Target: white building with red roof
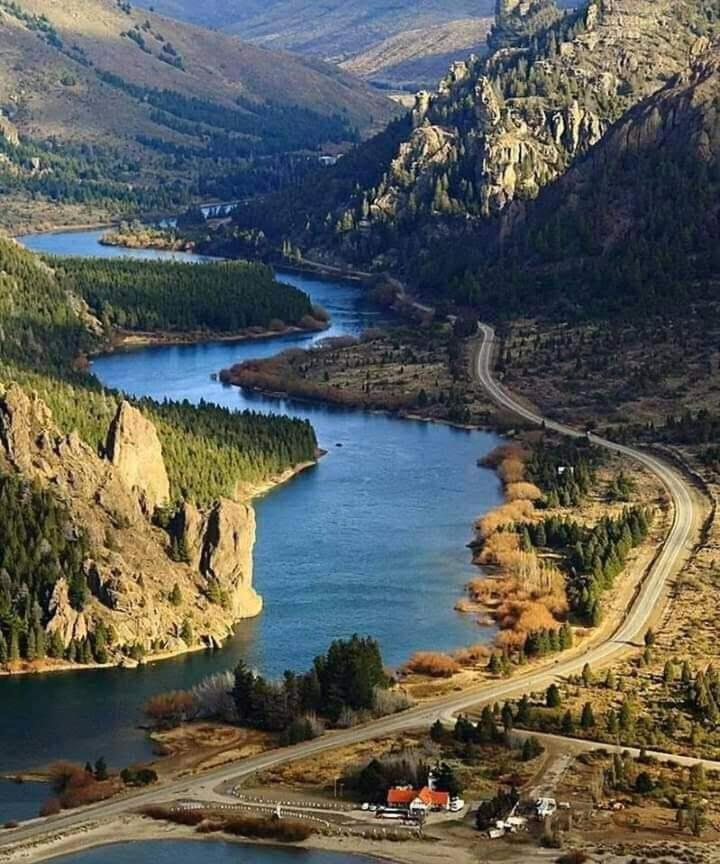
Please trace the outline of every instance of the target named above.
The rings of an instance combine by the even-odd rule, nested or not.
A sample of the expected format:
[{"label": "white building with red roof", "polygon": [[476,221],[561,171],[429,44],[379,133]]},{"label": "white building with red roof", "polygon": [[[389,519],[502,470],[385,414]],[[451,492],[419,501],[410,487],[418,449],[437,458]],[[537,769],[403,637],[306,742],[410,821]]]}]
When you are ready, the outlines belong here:
[{"label": "white building with red roof", "polygon": [[408,787],[395,787],[388,790],[387,801],[388,807],[394,809],[406,809],[410,815],[416,818],[425,817],[430,811],[448,811],[450,807],[450,797],[448,792],[433,790],[428,785],[419,790]]}]

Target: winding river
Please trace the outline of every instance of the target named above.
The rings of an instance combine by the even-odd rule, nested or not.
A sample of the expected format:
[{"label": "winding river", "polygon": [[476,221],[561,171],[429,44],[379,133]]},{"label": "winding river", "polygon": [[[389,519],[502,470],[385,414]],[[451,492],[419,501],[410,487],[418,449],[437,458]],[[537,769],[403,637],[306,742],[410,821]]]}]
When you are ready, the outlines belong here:
[{"label": "winding river", "polygon": [[[418,422],[403,421],[382,415],[253,396],[211,380],[211,373],[243,359],[271,354],[290,344],[307,345],[327,335],[356,334],[384,319],[365,299],[361,287],[351,282],[321,280],[305,275],[281,273],[281,277],[306,291],[332,314],[332,329],[320,336],[303,334],[277,340],[146,348],[101,357],[94,364],[94,372],[105,384],[129,394],[196,401],[202,398],[235,408],[288,413],[310,419],[327,454],[320,464],[257,501],[258,535],[255,551],[254,582],[266,601],[261,617],[239,624],[235,637],[220,651],[198,653],[133,670],[114,670],[0,679],[0,771],[10,771],[42,764],[59,757],[85,761],[102,755],[117,768],[151,756],[151,745],[138,727],[143,703],[151,693],[190,686],[209,673],[231,667],[241,657],[266,674],[277,675],[287,668],[302,669],[333,639],[358,632],[378,637],[388,664],[399,664],[417,649],[445,650],[488,639],[491,633],[452,609],[464,583],[475,573],[467,547],[473,520],[500,501],[500,487],[495,475],[476,466],[477,458],[498,444],[495,435]],[[29,236],[22,241],[37,252],[113,256],[128,252],[98,245],[99,231]],[[146,251],[129,253],[139,257],[161,258],[174,253]],[[197,260],[194,256],[173,254],[176,259]],[[0,785],[0,823],[4,790]]]}]

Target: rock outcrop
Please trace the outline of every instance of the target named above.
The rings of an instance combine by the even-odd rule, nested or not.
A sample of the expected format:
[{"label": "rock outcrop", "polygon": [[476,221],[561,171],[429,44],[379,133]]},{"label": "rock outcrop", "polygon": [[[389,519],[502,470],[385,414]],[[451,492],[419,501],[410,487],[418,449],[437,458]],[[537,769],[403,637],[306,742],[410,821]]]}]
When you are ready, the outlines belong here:
[{"label": "rock outcrop", "polygon": [[506,301],[508,281],[514,279],[519,287],[512,300],[526,315],[591,316],[597,321],[604,315],[655,322],[671,312],[679,321],[713,319],[720,255],[720,44],[695,58],[685,71],[626,113],[589,152],[531,201],[515,201],[503,210],[498,222],[502,229],[503,255],[476,264],[486,308],[497,308]]},{"label": "rock outcrop", "polygon": [[262,600],[252,587],[252,554],[256,533],[255,513],[250,506],[221,498],[204,514],[188,502],[184,503],[178,521],[177,530],[187,554],[190,566],[204,577],[209,589],[213,582],[221,594],[225,596],[229,607],[238,619],[258,615],[262,608]]},{"label": "rock outcrop", "polygon": [[106,449],[107,457],[114,466],[125,485],[136,496],[140,509],[147,517],[151,517],[157,507],[167,504],[170,497],[170,485],[162,453],[162,447],[154,425],[136,408],[124,400],[120,405],[108,433]]},{"label": "rock outcrop", "polygon": [[707,47],[709,38],[720,36],[720,18],[708,15],[699,0],[594,0],[565,13],[551,0],[498,0],[496,26],[490,39],[491,53],[453,66],[434,94],[420,93],[412,115],[412,130],[398,143],[379,182],[371,188],[358,191],[335,224],[358,226],[358,232],[336,232],[332,240],[318,241],[323,232],[320,215],[309,244],[328,242],[352,256],[367,255],[369,250],[380,250],[377,267],[393,264],[392,249],[388,249],[387,222],[396,222],[437,239],[447,227],[435,217],[462,217],[485,231],[488,218],[497,216],[515,201],[531,201],[593,148],[628,110],[661,89]]},{"label": "rock outcrop", "polygon": [[252,551],[255,538],[255,521],[252,507],[223,499],[204,512],[185,502],[179,518],[187,554],[180,561],[171,556],[171,536],[147,518],[156,505],[168,500],[169,488],[157,429],[133,405],[121,404],[107,439],[112,460],[100,456],[75,434],[60,435],[44,402],[15,384],[0,395],[0,470],[13,471],[53,492],[67,508],[77,531],[84,531],[90,553],[83,565],[90,596],[81,611],[70,603],[69,587],[64,577],[55,582],[47,611],[47,633],[59,633],[66,646],[91,634],[101,620],[114,634],[109,660],[120,661],[127,657],[183,651],[196,644],[219,645],[228,637],[239,619],[259,614],[263,603],[252,587]]},{"label": "rock outcrop", "polygon": [[70,601],[68,584],[66,578],[61,578],[55,583],[48,607],[49,618],[46,628],[47,633],[51,635],[58,633],[65,647],[74,640],[81,641],[87,637],[91,631],[87,616],[84,611],[79,611],[73,608]]}]

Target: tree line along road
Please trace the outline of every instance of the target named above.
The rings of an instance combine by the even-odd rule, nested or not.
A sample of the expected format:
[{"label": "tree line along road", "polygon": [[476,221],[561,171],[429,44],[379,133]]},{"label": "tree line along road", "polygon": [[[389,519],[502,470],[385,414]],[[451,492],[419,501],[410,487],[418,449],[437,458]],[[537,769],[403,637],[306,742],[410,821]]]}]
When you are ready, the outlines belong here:
[{"label": "tree line along road", "polygon": [[[430,725],[439,718],[445,720],[481,705],[518,697],[529,691],[544,689],[557,680],[580,672],[585,663],[600,667],[619,657],[643,635],[662,598],[665,587],[689,553],[695,526],[699,521],[696,504],[685,480],[677,470],[651,454],[595,436],[589,435],[593,444],[639,462],[660,479],[673,501],[673,521],[667,537],[619,626],[610,636],[580,651],[570,651],[565,657],[534,668],[509,680],[481,684],[458,693],[425,703],[402,713],[347,730],[329,732],[322,738],[230,763],[192,778],[177,780],[115,799],[28,823],[3,833],[0,839],[0,854],[13,844],[39,841],[44,836],[63,832],[88,822],[113,817],[138,808],[189,796],[209,802],[227,800],[217,789],[224,784],[240,781],[258,771],[306,758],[328,750],[411,729]],[[584,437],[586,433],[542,417],[522,404],[499,384],[492,375],[495,335],[491,326],[480,324],[480,338],[474,358],[474,373],[478,382],[497,405],[529,422],[574,438]]]}]

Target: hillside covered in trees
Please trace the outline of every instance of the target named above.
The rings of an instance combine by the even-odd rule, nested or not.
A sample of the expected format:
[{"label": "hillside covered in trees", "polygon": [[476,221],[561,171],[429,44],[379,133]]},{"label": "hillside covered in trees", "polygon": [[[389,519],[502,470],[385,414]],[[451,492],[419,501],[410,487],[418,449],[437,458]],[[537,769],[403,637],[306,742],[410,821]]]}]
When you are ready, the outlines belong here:
[{"label": "hillside covered in trees", "polygon": [[86,221],[124,214],[175,209],[199,197],[234,198],[268,190],[267,167],[288,154],[302,154],[306,159],[326,147],[345,146],[387,121],[394,114],[393,104],[358,80],[322,63],[254,47],[232,36],[187,25],[117,0],[73,0],[62,5],[44,0],[4,0],[0,5],[0,37],[6,50],[0,59],[0,100],[2,104],[0,186],[7,200],[2,222],[14,228],[29,221]]},{"label": "hillside covered in trees", "polygon": [[236,212],[241,227],[257,225],[276,241],[287,237],[309,257],[331,255],[367,268],[403,270],[426,295],[476,307],[485,315],[549,312],[560,315],[612,315],[629,307],[661,309],[669,297],[704,298],[701,283],[717,270],[716,131],[717,51],[711,46],[720,26],[720,7],[708,0],[586,2],[574,10],[562,11],[551,0],[530,4],[499,2],[488,56],[455,64],[434,94],[421,94],[411,115],[360,147],[332,171],[321,195],[311,195],[309,182]]},{"label": "hillside covered in trees", "polygon": [[269,328],[271,323],[299,325],[303,318],[313,314],[309,296],[294,287],[277,282],[271,269],[263,264],[244,262],[209,262],[190,264],[168,261],[64,258],[52,260],[52,266],[58,269],[66,286],[84,299],[107,327],[116,327],[131,330],[209,331],[231,333],[251,327]]},{"label": "hillside covered in trees", "polygon": [[[600,316],[663,314],[681,315],[692,310],[694,304],[714,302],[720,266],[720,126],[717,109],[720,92],[720,53],[714,48],[696,61],[692,68],[625,115],[587,155],[529,206],[515,208],[504,223],[509,227],[500,255],[488,265],[472,251],[465,261],[465,274],[452,280],[449,290],[454,299],[510,316],[529,308],[570,317],[585,314]],[[427,279],[427,290],[438,290],[458,262],[444,261]]]},{"label": "hillside covered in trees", "polygon": [[[233,555],[231,573],[222,561],[201,557],[208,530],[222,550],[222,531],[233,525],[249,557],[254,537],[254,516],[237,498],[243,485],[262,483],[292,467],[315,459],[317,439],[309,423],[284,417],[234,412],[207,404],[140,402],[121,413],[122,396],[102,388],[95,378],[74,368],[76,358],[106,346],[110,334],[77,289],[102,276],[96,262],[88,262],[88,273],[79,262],[45,262],[8,240],[0,240],[0,499],[3,505],[0,568],[0,662],[50,658],[94,662],[192,646],[198,640],[216,641],[225,637],[238,617],[259,612],[260,602],[251,590],[251,570]],[[273,282],[269,269],[231,264],[237,291],[237,315],[249,314],[259,279],[265,292],[296,302],[298,310],[306,309],[306,295]],[[223,304],[223,291],[212,294],[213,276],[201,277],[198,268],[174,264],[162,273],[150,267],[158,285],[169,276],[183,284],[182,266],[209,290],[198,294],[211,326],[212,304]],[[135,486],[146,482],[162,489],[164,475],[167,490],[159,495],[156,512],[141,513],[145,498]],[[150,608],[144,618],[146,632],[128,623],[140,599]],[[158,314],[151,297],[134,296],[139,316]],[[128,460],[141,460],[144,467],[131,482],[128,478]],[[196,323],[190,314],[172,319],[178,328]],[[242,288],[247,280],[251,305],[244,307]],[[125,454],[118,462],[118,442],[124,442]],[[127,275],[123,261],[116,270]],[[128,423],[141,424],[135,433]]]}]

